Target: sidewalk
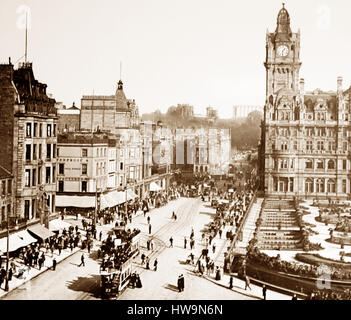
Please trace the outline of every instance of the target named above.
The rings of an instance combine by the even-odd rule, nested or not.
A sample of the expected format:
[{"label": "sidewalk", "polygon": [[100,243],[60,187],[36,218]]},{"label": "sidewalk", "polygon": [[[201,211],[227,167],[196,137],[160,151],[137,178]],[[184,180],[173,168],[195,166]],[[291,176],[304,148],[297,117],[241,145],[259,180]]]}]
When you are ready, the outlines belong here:
[{"label": "sidewalk", "polygon": [[[56,270],[59,269],[59,263],[64,260],[78,252],[83,250],[79,247],[77,247],[72,250],[68,248],[61,251],[61,255],[58,254],[58,250],[56,248],[52,256],[50,249],[47,254],[46,249],[41,248],[40,251],[45,253],[45,262],[40,270],[36,267],[32,267],[26,266],[20,262],[21,260],[17,258],[12,260],[15,263],[17,271],[22,270],[24,271],[22,277],[20,278],[17,277],[17,273],[13,275],[12,279],[9,283],[9,291],[4,291],[5,283],[5,279],[0,289],[0,299],[5,296],[9,293],[22,285],[27,282],[37,277],[41,274],[50,269],[52,269],[52,263],[54,256],[57,262]],[[78,223],[71,223],[73,219],[67,217],[65,220],[74,226],[78,224],[80,230],[84,231],[81,223],[81,219],[77,221],[74,217],[74,220]],[[98,241],[95,240],[91,249],[94,250],[96,247]],[[86,239],[83,233],[82,235],[82,239]]]}]

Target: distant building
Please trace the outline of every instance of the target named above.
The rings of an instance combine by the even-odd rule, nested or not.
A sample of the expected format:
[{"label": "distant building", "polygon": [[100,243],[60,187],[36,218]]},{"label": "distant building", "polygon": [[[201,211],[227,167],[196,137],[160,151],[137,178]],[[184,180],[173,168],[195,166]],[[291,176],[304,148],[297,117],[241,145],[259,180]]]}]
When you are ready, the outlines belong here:
[{"label": "distant building", "polygon": [[57,113],[54,99],[48,97],[46,90],[47,85],[42,83],[35,79],[31,63],[21,63],[16,71],[11,63],[0,65],[0,136],[2,148],[0,155],[0,165],[12,174],[14,180],[13,191],[15,199],[13,205],[13,216],[18,221],[39,221],[48,225],[49,215],[55,213],[56,175]]},{"label": "distant building", "polygon": [[218,111],[212,107],[210,107],[210,106],[206,108],[206,115],[208,119],[217,119],[218,117]]},{"label": "distant building", "polygon": [[73,103],[72,107],[71,107],[67,109],[65,107],[57,110],[58,118],[58,131],[59,133],[72,132],[79,131],[80,121],[80,109],[76,107],[74,103]]},{"label": "distant building", "polygon": [[234,106],[233,109],[233,119],[236,120],[240,118],[246,118],[251,112],[255,111],[259,111],[263,113],[264,109],[264,107],[263,106],[251,105],[241,105],[239,106]]},{"label": "distant building", "polygon": [[83,96],[81,100],[80,123],[80,130],[93,132],[98,131],[104,131],[112,133],[116,133],[118,128],[127,128],[136,127],[140,124],[139,112],[134,100],[127,99],[123,90],[123,82],[119,80],[115,95],[105,96],[97,95]]}]

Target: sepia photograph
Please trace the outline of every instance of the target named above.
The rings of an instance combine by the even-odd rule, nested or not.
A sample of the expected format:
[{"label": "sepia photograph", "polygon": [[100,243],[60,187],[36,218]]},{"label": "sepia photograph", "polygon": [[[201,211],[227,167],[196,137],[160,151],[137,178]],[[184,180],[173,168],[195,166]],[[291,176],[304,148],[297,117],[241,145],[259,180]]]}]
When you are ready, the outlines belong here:
[{"label": "sepia photograph", "polygon": [[264,1],[214,0],[72,0],[2,0],[0,6],[0,268],[0,301],[102,301],[114,300],[114,307],[123,306],[124,316],[223,316],[228,302],[238,301],[351,300],[351,2],[344,0],[270,0]]}]

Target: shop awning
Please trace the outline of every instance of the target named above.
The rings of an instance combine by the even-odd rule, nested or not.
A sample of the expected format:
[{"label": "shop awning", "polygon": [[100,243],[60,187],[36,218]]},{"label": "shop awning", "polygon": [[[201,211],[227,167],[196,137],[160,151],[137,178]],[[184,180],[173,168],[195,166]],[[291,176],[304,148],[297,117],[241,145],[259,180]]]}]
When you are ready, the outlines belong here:
[{"label": "shop awning", "polygon": [[71,224],[64,221],[60,219],[54,219],[49,222],[49,229],[52,231],[56,231],[64,229],[68,229],[71,225]]},{"label": "shop awning", "polygon": [[44,240],[54,235],[54,233],[45,227],[39,224],[31,226],[26,229],[31,233],[43,240]]},{"label": "shop awning", "polygon": [[68,207],[89,208],[95,208],[96,202],[95,196],[73,196],[61,195],[57,195],[56,198],[56,207]]},{"label": "shop awning", "polygon": [[152,191],[161,191],[162,189],[161,187],[154,182],[152,182],[151,181],[149,190]]},{"label": "shop awning", "polygon": [[[31,236],[27,230],[23,230],[9,235],[9,252],[12,252],[22,247],[24,247],[32,243],[37,242],[37,241],[38,240]],[[0,249],[3,253],[7,252],[7,237],[5,237],[0,239]]]},{"label": "shop awning", "polygon": [[[132,200],[138,197],[131,189],[128,189],[127,192],[127,198],[128,200]],[[125,203],[125,200],[124,201]]]}]

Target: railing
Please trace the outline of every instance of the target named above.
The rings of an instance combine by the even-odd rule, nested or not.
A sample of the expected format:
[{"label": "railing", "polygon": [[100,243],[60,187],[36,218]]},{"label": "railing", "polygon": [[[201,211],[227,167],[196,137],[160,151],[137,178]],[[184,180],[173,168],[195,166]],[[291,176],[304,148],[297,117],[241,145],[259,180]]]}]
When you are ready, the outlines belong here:
[{"label": "railing", "polygon": [[257,189],[254,193],[254,195],[246,211],[243,219],[232,241],[229,252],[230,264],[231,266],[234,257],[233,254],[233,252],[237,243],[239,239],[239,235],[242,233],[243,229],[244,226],[246,222],[250,211],[257,198]]}]

